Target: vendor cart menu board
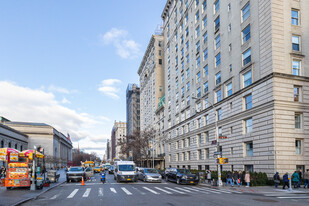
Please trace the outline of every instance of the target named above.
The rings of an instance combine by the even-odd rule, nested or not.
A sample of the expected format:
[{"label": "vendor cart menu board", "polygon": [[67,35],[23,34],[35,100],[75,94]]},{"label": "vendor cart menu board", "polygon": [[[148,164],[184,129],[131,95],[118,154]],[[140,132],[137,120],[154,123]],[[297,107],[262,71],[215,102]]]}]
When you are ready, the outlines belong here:
[{"label": "vendor cart menu board", "polygon": [[9,163],[8,166],[8,178],[11,179],[17,179],[28,178],[27,173],[28,167],[26,163]]},{"label": "vendor cart menu board", "polygon": [[18,153],[12,152],[10,154],[10,162],[18,162],[19,158],[18,160]]},{"label": "vendor cart menu board", "polygon": [[6,152],[4,150],[0,150],[0,161],[6,161]]}]

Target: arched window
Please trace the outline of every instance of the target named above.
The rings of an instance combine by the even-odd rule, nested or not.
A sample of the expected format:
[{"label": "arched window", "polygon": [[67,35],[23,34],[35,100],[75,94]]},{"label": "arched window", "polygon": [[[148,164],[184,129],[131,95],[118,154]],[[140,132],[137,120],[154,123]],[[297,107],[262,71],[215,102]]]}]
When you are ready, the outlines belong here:
[{"label": "arched window", "polygon": [[20,149],[21,152],[23,150],[23,146],[21,144]]},{"label": "arched window", "polygon": [[1,144],[1,148],[4,148],[4,141],[2,139]]},{"label": "arched window", "polygon": [[15,149],[17,149],[17,144],[15,144]]},{"label": "arched window", "polygon": [[9,142],[8,145],[9,148],[11,148],[11,142]]}]

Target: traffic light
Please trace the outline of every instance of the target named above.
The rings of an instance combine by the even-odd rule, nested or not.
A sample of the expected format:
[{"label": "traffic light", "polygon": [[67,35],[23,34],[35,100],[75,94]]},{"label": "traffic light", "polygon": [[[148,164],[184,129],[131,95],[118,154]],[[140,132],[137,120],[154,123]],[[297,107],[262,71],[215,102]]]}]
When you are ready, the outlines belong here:
[{"label": "traffic light", "polygon": [[229,162],[228,159],[229,158],[217,158],[216,160],[217,164],[227,164]]}]

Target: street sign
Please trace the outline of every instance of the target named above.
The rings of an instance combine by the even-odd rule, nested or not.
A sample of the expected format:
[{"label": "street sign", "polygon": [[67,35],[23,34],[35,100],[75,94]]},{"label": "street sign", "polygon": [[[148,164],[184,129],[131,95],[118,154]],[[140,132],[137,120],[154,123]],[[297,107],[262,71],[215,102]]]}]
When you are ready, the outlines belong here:
[{"label": "street sign", "polygon": [[227,136],[219,136],[219,139],[227,139]]},{"label": "street sign", "polygon": [[214,152],[214,155],[222,155],[222,152]]},{"label": "street sign", "polygon": [[216,145],[217,144],[217,140],[213,140],[212,143],[212,145]]}]

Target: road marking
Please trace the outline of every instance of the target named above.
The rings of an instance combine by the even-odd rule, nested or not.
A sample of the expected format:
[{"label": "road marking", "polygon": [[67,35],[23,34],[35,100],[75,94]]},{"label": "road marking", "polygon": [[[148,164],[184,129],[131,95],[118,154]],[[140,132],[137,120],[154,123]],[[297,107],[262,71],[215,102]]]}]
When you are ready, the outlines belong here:
[{"label": "road marking", "polygon": [[[233,193],[226,190],[222,189],[218,189],[206,188],[208,189],[204,188],[206,189],[202,188],[198,188],[198,189],[203,190],[208,192],[212,192],[217,194],[224,193],[230,194]],[[235,192],[238,193],[242,193],[240,192]]]},{"label": "road marking", "polygon": [[171,188],[167,187],[165,187],[166,189],[176,192],[176,193],[185,194],[185,193]]},{"label": "road marking", "polygon": [[110,189],[113,193],[117,193],[115,189],[114,188],[110,188]]},{"label": "road marking", "polygon": [[54,196],[50,198],[52,200],[57,198],[60,194],[56,194],[58,195],[54,195]]},{"label": "road marking", "polygon": [[161,188],[157,187],[155,187],[156,189],[164,192],[168,194],[174,194],[170,192]]},{"label": "road marking", "polygon": [[103,194],[103,188],[99,188],[99,192],[98,196],[101,196],[102,198]]},{"label": "road marking", "polygon": [[285,199],[309,199],[309,196],[293,196],[295,197],[291,196],[284,196],[282,197],[278,197],[276,198]]},{"label": "road marking", "polygon": [[80,189],[76,189],[66,198],[73,198],[78,191]]},{"label": "road marking", "polygon": [[176,189],[184,191],[190,193],[192,193],[192,191],[184,189],[179,187],[175,187]]},{"label": "road marking", "polygon": [[147,194],[134,187],[131,187],[136,190],[141,194],[144,195]]},{"label": "road marking", "polygon": [[208,188],[206,189],[202,189],[208,192],[214,193],[216,194],[220,194],[222,193],[218,191],[220,190],[210,189],[212,188]]},{"label": "road marking", "polygon": [[145,189],[149,191],[154,194],[161,194],[153,190],[146,187],[142,187]]},{"label": "road marking", "polygon": [[203,190],[195,189],[187,187],[185,187],[186,189],[194,191],[199,192],[206,194],[210,194],[209,193]]},{"label": "road marking", "polygon": [[90,193],[91,189],[92,188],[87,188],[85,192],[82,197],[88,197]]},{"label": "road marking", "polygon": [[121,187],[122,190],[128,195],[132,195],[132,193],[128,191],[125,187]]}]

